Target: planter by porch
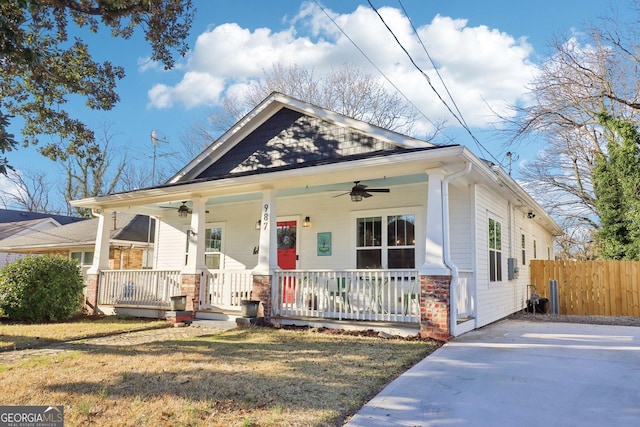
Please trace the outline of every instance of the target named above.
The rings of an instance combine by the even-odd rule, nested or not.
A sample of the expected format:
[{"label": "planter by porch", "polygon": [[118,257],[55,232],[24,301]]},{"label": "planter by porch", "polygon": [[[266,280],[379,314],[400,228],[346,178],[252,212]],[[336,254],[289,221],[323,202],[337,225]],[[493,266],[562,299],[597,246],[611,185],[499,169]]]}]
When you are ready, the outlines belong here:
[{"label": "planter by porch", "polygon": [[171,296],[170,299],[170,306],[172,311],[184,311],[186,308],[186,300],[187,296],[185,295],[181,295],[177,296]]},{"label": "planter by porch", "polygon": [[240,300],[242,317],[249,318],[253,318],[257,317],[260,300]]}]

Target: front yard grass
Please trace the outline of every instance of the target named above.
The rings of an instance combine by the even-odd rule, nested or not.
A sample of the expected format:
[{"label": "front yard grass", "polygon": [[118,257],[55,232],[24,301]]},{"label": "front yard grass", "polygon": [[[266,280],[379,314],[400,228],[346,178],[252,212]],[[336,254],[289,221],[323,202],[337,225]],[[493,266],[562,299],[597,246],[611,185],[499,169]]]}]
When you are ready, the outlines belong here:
[{"label": "front yard grass", "polygon": [[5,405],[65,405],[65,426],[93,425],[110,426],[339,426],[395,377],[436,349],[439,344],[429,341],[390,339],[322,333],[305,330],[293,330],[253,327],[217,332],[202,336],[128,346],[97,346],[0,364],[3,385],[0,389],[0,401]]},{"label": "front yard grass", "polygon": [[170,327],[171,325],[165,321],[151,320],[113,316],[98,318],[83,318],[70,321],[39,324],[7,323],[0,323],[0,352],[40,347],[62,342],[127,332],[158,328]]}]

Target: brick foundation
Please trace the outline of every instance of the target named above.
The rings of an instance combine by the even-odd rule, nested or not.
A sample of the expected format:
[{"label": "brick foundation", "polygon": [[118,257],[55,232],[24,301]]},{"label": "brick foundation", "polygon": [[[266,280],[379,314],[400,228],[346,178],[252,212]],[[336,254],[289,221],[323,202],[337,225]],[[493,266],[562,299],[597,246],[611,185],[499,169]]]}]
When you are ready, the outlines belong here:
[{"label": "brick foundation", "polygon": [[271,322],[271,311],[272,313],[271,300],[272,293],[271,290],[271,276],[257,275],[253,276],[252,294],[252,298],[261,301],[260,307],[258,313],[258,317],[263,317],[266,324]]},{"label": "brick foundation", "polygon": [[98,298],[99,276],[98,274],[87,274],[85,280],[87,291],[85,303],[85,309],[88,315],[96,315],[100,314],[98,307]]},{"label": "brick foundation", "polygon": [[420,324],[420,335],[424,338],[431,338],[442,341],[446,341],[451,338],[450,329],[450,292],[451,276],[420,276],[421,293],[420,298],[421,315]]},{"label": "brick foundation", "polygon": [[199,304],[200,288],[201,280],[204,280],[204,273],[200,273],[196,274],[181,274],[181,295],[186,295],[186,306],[185,311],[191,311],[196,312],[199,308]]}]

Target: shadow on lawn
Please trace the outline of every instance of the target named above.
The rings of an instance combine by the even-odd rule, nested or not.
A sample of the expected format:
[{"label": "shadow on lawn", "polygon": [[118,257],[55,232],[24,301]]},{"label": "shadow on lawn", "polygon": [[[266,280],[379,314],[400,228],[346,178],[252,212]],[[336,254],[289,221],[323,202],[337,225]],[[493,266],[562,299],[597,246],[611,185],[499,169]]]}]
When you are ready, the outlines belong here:
[{"label": "shadow on lawn", "polygon": [[[304,410],[333,411],[338,418],[351,414],[398,374],[437,348],[435,343],[411,343],[399,340],[365,339],[352,338],[348,340],[317,334],[310,338],[298,333],[279,334],[267,328],[268,339],[257,339],[255,333],[235,330],[188,340],[170,340],[128,347],[83,345],[81,349],[91,354],[103,354],[118,357],[136,357],[140,359],[139,369],[134,372],[116,369],[103,379],[84,380],[45,385],[49,391],[74,395],[104,395],[118,399],[163,399],[169,396],[204,402],[214,405],[224,402],[238,410],[254,410],[266,407],[283,407]],[[159,366],[151,366],[154,357]]]}]

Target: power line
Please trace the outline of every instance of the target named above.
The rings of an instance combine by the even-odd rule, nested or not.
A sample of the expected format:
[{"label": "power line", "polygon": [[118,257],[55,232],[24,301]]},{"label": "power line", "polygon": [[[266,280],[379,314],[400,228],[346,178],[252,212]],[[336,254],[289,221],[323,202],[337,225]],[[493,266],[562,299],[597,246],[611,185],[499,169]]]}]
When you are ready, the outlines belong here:
[{"label": "power line", "polygon": [[317,6],[337,28],[378,72],[416,111],[437,129],[437,125],[428,117],[394,84],[386,75],[369,57],[341,27],[328,13],[321,4],[317,0],[313,0]]},{"label": "power line", "polygon": [[[472,132],[462,117],[462,114],[459,116],[455,113],[434,87],[429,77],[416,62],[399,40],[394,32],[389,26],[379,12],[376,7],[372,4],[371,0],[367,0],[370,6],[393,37],[398,45],[404,52],[414,67],[424,76],[432,90],[451,114],[468,133],[481,151],[486,152],[497,164],[501,164],[494,155],[482,145]],[[416,31],[415,33],[417,38],[424,47],[424,45]],[[447,89],[448,96],[453,100],[451,95]],[[411,21],[405,11],[405,16]],[[459,113],[459,110],[454,101],[455,106]],[[416,30],[412,23],[412,27]]]}]

